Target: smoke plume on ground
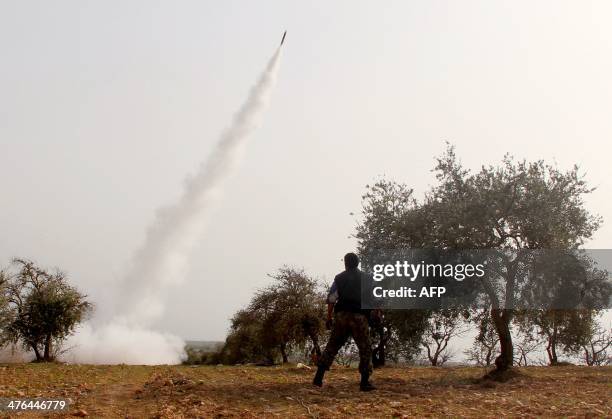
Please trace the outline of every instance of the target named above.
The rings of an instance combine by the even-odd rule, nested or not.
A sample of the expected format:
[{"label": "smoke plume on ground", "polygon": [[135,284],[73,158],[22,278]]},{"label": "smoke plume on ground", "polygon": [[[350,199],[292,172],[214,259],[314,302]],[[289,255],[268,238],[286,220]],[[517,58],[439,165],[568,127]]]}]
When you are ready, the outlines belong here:
[{"label": "smoke plume on ground", "polygon": [[203,229],[213,203],[218,197],[224,181],[237,165],[249,134],[258,126],[276,79],[281,51],[280,46],[268,63],[266,68],[250,92],[246,101],[235,116],[231,125],[222,135],[208,159],[201,164],[196,174],[186,179],[183,192],[178,202],[158,210],[155,219],[148,229],[142,247],[135,253],[128,270],[115,294],[116,306],[112,316],[105,321],[96,320],[82,326],[69,342],[70,351],[64,358],[68,361],[82,363],[168,364],[179,363],[183,352],[184,342],[178,337],[153,331],[154,323],[165,311],[165,296],[169,288],[180,284],[183,279],[191,251],[201,237]]}]

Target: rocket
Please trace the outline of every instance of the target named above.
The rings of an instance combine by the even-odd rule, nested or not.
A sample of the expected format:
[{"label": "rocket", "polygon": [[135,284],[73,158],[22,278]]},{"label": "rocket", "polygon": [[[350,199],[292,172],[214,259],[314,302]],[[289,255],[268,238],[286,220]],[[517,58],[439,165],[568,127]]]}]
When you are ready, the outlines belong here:
[{"label": "rocket", "polygon": [[283,45],[283,43],[285,39],[287,31],[285,31],[282,37],[280,45]]}]

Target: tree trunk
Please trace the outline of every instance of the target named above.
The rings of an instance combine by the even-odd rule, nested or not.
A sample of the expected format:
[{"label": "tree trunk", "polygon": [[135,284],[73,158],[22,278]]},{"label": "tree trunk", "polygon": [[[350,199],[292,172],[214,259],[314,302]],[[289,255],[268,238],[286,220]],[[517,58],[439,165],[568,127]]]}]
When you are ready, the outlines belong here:
[{"label": "tree trunk", "polygon": [[556,351],[556,343],[552,336],[548,340],[548,344],[546,348],[547,353],[549,360],[549,364],[554,366],[558,364],[558,359]]},{"label": "tree trunk", "polygon": [[286,351],[286,345],[285,343],[281,343],[280,346],[280,350],[282,357],[282,362],[283,364],[288,363],[288,357]]},{"label": "tree trunk", "polygon": [[317,335],[313,333],[310,333],[309,336],[312,342],[314,351],[317,356],[319,356],[321,355],[321,351]]},{"label": "tree trunk", "polygon": [[318,361],[321,355],[321,351],[317,335],[314,333],[310,333],[308,334],[311,340],[313,347],[310,354],[310,359],[312,364],[314,365],[318,365]]},{"label": "tree trunk", "polygon": [[428,358],[430,362],[431,366],[436,366],[438,365],[438,361],[440,346],[436,341],[436,347],[432,354],[430,346],[428,344],[426,345]]},{"label": "tree trunk", "polygon": [[442,342],[438,341],[436,341],[436,345],[433,357],[430,358],[432,366],[436,366],[441,365],[444,363],[443,358],[444,358],[442,354],[447,346],[448,342],[448,340],[443,340]]},{"label": "tree trunk", "polygon": [[384,328],[385,327],[381,326],[374,329],[379,336],[379,341],[377,345],[372,352],[372,362],[374,369],[385,365],[386,361],[386,354],[385,352],[386,340],[384,332]]},{"label": "tree trunk", "polygon": [[583,346],[584,352],[584,356],[585,362],[587,366],[591,366],[590,358],[588,348],[587,350],[586,346]]},{"label": "tree trunk", "polygon": [[498,309],[492,308],[491,313],[492,319],[499,337],[500,349],[500,354],[495,361],[496,369],[499,371],[505,371],[512,367],[513,363],[513,347],[512,338],[509,325],[510,319],[510,311],[505,309]]},{"label": "tree trunk", "polygon": [[386,343],[386,339],[384,339],[384,332],[383,334],[383,339],[380,343],[379,345],[378,358],[378,366],[385,366],[386,362],[386,353],[385,349]]},{"label": "tree trunk", "polygon": [[489,347],[487,347],[487,350],[485,358],[485,366],[489,367],[491,364],[491,360],[493,353],[493,348]]},{"label": "tree trunk", "polygon": [[42,359],[42,357],[39,350],[37,345],[33,344],[31,344],[31,346],[34,352],[36,357],[36,361],[41,361]]},{"label": "tree trunk", "polygon": [[44,360],[48,362],[52,360],[52,336],[53,335],[49,334],[46,336],[44,348]]}]

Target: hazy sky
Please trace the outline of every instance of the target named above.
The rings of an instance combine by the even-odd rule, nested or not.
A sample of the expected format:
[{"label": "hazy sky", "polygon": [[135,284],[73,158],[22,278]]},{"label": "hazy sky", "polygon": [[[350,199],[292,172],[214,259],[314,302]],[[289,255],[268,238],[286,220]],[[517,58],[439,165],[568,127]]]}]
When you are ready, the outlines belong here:
[{"label": "hazy sky", "polygon": [[612,131],[612,3],[583,1],[301,1],[12,1],[0,0],[0,263],[18,255],[67,270],[73,281],[102,308],[159,206],[171,203],[180,195],[183,180],[206,157],[279,42],[283,31],[288,30],[278,83],[263,125],[251,139],[242,167],[233,176],[192,259],[190,271],[183,284],[168,295],[167,315],[158,327],[186,338],[223,339],[230,315],[247,302],[254,289],[269,282],[266,275],[285,263],[300,266],[328,281],[341,269],[341,255],[354,248],[353,234],[365,185],[382,176],[407,182],[421,195],[433,182],[433,158],[444,150],[444,141],[450,141],[468,168],[498,162],[507,151],[519,158],[544,159],[565,168],[578,163],[591,184],[599,189],[588,198],[588,207],[607,221],[588,247],[610,249],[612,216],[610,155]]}]

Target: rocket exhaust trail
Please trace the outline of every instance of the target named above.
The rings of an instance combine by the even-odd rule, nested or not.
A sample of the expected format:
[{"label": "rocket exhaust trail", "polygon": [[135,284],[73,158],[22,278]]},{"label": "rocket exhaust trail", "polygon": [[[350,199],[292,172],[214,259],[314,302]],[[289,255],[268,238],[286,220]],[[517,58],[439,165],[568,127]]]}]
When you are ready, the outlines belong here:
[{"label": "rocket exhaust trail", "polygon": [[258,126],[262,115],[268,104],[270,94],[275,83],[279,65],[281,50],[279,46],[257,82],[251,89],[245,102],[236,114],[228,128],[224,131],[211,154],[200,166],[196,174],[186,180],[181,198],[176,204],[161,209],[157,212],[155,221],[148,228],[145,242],[135,255],[130,269],[124,280],[124,308],[128,303],[131,308],[125,315],[129,321],[140,324],[158,316],[163,312],[163,299],[166,288],[178,283],[182,280],[188,257],[201,235],[211,204],[215,201],[224,181],[237,165],[248,137]]},{"label": "rocket exhaust trail", "polygon": [[[218,141],[213,150],[194,175],[186,179],[181,197],[176,204],[158,209],[153,223],[148,227],[144,243],[135,254],[119,288],[116,297],[117,305],[113,313],[101,322],[85,324],[69,342],[74,348],[66,357],[69,362],[92,363],[163,364],[180,363],[184,345],[180,338],[148,329],[149,324],[164,312],[166,295],[169,288],[182,281],[190,252],[201,237],[209,211],[222,189],[223,183],[237,165],[248,137],[258,125],[269,101],[270,94],[275,84],[281,53],[280,44],[256,83],[251,89],[246,100]],[[143,355],[142,347],[147,349]]]}]

